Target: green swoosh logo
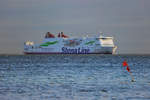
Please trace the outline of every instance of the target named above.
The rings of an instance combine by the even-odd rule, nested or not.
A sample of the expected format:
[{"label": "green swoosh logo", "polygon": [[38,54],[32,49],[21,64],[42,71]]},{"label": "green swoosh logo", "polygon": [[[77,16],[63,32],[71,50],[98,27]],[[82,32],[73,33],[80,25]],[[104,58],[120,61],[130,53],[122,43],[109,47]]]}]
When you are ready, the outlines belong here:
[{"label": "green swoosh logo", "polygon": [[43,44],[39,45],[42,46],[46,46],[53,45],[57,43],[58,43],[58,41],[55,41],[51,42],[47,42]]},{"label": "green swoosh logo", "polygon": [[95,41],[90,41],[86,43],[84,44],[87,45],[95,43]]}]

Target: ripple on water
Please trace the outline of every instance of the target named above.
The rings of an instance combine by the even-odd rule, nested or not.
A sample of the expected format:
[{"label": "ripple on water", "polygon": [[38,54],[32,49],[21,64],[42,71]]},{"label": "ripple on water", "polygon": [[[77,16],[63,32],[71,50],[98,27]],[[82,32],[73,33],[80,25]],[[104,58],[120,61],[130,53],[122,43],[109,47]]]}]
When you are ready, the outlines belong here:
[{"label": "ripple on water", "polygon": [[[148,100],[150,97],[150,77],[149,79],[150,73],[150,56],[126,55],[67,55],[33,55],[27,56],[0,56],[0,100],[50,100],[48,99],[55,100],[100,100],[98,99],[105,100],[138,100],[136,99]],[[129,73],[122,66],[122,60],[126,59],[131,69],[133,75],[136,81],[137,82],[131,82],[131,78]]]}]

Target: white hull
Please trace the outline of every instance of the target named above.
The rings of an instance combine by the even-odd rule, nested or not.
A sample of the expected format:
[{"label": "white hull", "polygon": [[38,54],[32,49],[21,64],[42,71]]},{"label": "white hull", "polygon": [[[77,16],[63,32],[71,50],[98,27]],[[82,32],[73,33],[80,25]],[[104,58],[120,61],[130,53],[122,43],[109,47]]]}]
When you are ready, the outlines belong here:
[{"label": "white hull", "polygon": [[115,47],[113,48],[106,48],[110,50],[105,51],[107,50],[104,51],[104,50],[96,52],[81,52],[83,51],[77,52],[79,51],[75,52],[58,52],[50,51],[52,52],[48,51],[40,50],[36,50],[24,51],[24,54],[115,54]]}]

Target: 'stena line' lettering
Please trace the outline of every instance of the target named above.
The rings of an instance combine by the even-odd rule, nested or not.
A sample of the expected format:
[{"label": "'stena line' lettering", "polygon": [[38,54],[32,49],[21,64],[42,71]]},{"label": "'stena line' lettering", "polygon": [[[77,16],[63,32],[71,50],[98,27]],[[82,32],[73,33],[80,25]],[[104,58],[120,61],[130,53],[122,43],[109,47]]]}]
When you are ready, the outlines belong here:
[{"label": "'stena line' lettering", "polygon": [[83,49],[79,48],[71,49],[70,48],[62,47],[62,53],[71,54],[88,54],[90,50],[88,49],[87,49],[81,48]]}]

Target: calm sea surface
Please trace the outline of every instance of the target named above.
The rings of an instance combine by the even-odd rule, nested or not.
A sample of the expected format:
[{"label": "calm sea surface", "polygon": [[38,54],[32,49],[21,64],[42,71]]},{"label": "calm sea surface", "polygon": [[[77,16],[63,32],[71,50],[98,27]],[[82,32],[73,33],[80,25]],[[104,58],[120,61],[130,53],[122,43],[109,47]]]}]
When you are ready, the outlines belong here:
[{"label": "calm sea surface", "polygon": [[[150,56],[142,55],[24,55],[12,55],[14,56],[1,55],[0,58],[0,100],[150,100]],[[131,77],[129,73],[124,66],[122,68],[122,62],[126,59],[131,70],[133,76],[136,82],[131,82]]]}]

